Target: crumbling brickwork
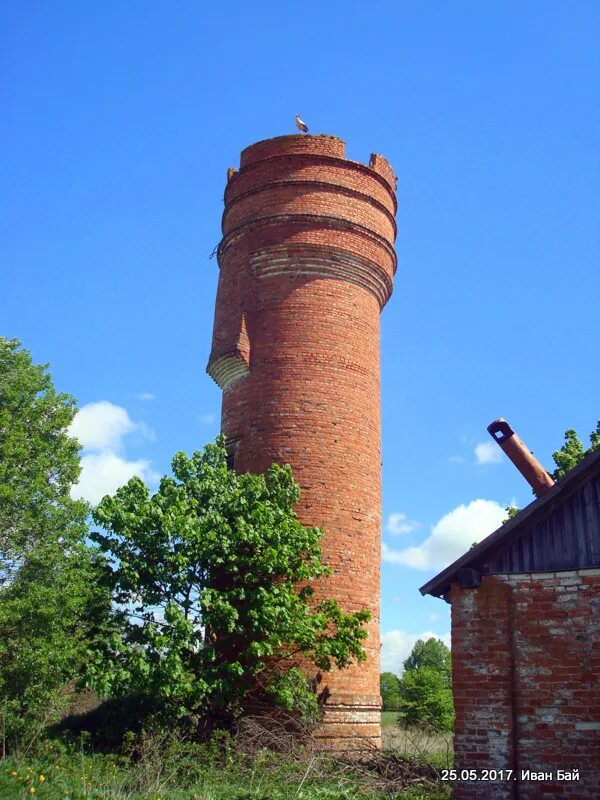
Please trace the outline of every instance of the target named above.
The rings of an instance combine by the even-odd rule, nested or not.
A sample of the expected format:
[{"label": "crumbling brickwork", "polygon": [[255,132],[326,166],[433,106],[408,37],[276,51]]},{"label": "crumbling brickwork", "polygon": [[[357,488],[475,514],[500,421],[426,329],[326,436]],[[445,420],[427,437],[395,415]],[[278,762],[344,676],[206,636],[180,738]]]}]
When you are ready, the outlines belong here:
[{"label": "crumbling brickwork", "polygon": [[[552,800],[557,797],[572,800],[596,800],[600,795],[600,568],[569,571],[485,576],[477,589],[462,589],[455,583],[451,590],[453,687],[456,712],[455,763],[459,778],[454,793],[455,800]],[[462,771],[475,769],[481,778],[482,770],[513,771],[512,780],[460,780]]]},{"label": "crumbling brickwork", "polygon": [[242,152],[240,171],[229,170],[223,218],[223,237],[218,251],[220,270],[212,349],[207,370],[223,389],[222,432],[231,440],[236,470],[261,472],[274,462],[291,464],[302,494],[297,511],[303,523],[325,527],[322,545],[324,560],[335,571],[317,587],[317,598],[336,597],[347,612],[367,608],[372,612],[365,663],[324,677],[319,687],[328,694],[323,735],[335,747],[347,747],[354,735],[369,737],[376,746],[380,742],[379,627],[381,504],[379,316],[391,293],[395,268],[395,177],[386,159],[374,154],[368,166],[345,159],[345,142],[331,136],[293,135],[258,142]]}]

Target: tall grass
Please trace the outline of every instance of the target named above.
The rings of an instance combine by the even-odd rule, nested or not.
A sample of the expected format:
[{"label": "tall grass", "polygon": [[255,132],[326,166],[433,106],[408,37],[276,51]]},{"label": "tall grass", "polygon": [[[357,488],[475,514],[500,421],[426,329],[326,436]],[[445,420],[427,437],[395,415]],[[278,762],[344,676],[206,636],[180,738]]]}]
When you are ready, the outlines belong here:
[{"label": "tall grass", "polygon": [[443,742],[426,741],[412,732],[402,732],[388,725],[384,732],[386,753],[374,754],[366,761],[335,759],[319,751],[316,742],[310,738],[278,736],[271,725],[268,732],[269,749],[261,745],[260,725],[240,732],[236,738],[221,737],[208,743],[192,742],[172,733],[144,734],[139,737],[129,737],[121,754],[92,753],[84,735],[74,742],[42,740],[24,756],[15,755],[0,762],[0,799],[5,800],[152,800],[448,800],[450,789],[439,782],[435,761],[444,755]]}]

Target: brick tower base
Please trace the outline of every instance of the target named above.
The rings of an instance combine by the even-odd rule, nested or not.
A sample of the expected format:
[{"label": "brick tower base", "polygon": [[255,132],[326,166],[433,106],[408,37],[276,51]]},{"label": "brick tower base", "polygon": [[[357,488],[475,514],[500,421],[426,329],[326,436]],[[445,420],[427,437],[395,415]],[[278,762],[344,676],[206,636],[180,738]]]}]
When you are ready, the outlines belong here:
[{"label": "brick tower base", "polygon": [[323,723],[317,731],[315,735],[324,749],[336,752],[350,752],[365,756],[370,751],[381,749],[381,695],[360,695],[338,692],[323,705]]}]

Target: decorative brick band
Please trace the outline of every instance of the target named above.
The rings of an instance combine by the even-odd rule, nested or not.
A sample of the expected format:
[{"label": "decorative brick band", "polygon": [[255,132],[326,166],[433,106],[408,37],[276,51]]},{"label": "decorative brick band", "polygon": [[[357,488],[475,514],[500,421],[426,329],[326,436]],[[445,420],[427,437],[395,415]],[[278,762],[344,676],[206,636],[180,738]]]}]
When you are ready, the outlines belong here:
[{"label": "decorative brick band", "polygon": [[335,159],[324,161],[320,158],[291,156],[275,158],[260,164],[260,169],[248,168],[239,172],[235,171],[230,177],[224,196],[225,207],[233,203],[237,197],[253,189],[266,184],[282,181],[305,181],[330,184],[341,188],[353,190],[368,196],[381,204],[394,216],[397,210],[395,194],[379,173],[360,165],[360,169],[348,168],[343,160]]},{"label": "decorative brick band", "polygon": [[223,391],[227,389],[235,382],[249,373],[249,368],[247,363],[240,353],[236,352],[232,352],[223,355],[209,362],[207,369],[208,373]]},{"label": "decorative brick band", "polygon": [[229,232],[221,241],[217,250],[219,264],[229,246],[246,232],[261,227],[271,226],[278,227],[282,225],[297,225],[308,229],[317,227],[352,231],[370,240],[375,242],[383,248],[389,256],[395,273],[397,265],[397,257],[392,244],[384,237],[367,227],[341,217],[317,214],[294,214],[279,214],[262,217],[246,222]]},{"label": "decorative brick band", "polygon": [[[337,140],[341,147],[330,148],[326,150],[321,147],[313,148],[316,137],[287,137],[281,136],[276,149],[265,150],[262,154],[258,156],[258,148],[254,145],[244,151],[249,153],[251,149],[255,151],[250,158],[245,157],[242,152],[241,168],[245,174],[254,167],[260,172],[264,164],[270,164],[274,162],[293,158],[296,163],[317,163],[325,166],[341,166],[346,170],[360,172],[376,179],[387,191],[391,197],[395,209],[397,209],[396,190],[396,177],[386,159],[377,153],[372,153],[368,165],[361,162],[345,158],[345,149],[344,142]],[[282,139],[296,139],[295,145],[309,145],[306,150],[294,146],[288,149],[281,150]],[[228,174],[228,190],[240,173],[236,169]]]},{"label": "decorative brick band", "polygon": [[352,283],[371,293],[377,300],[381,309],[392,294],[392,280],[377,264],[353,254],[327,248],[304,246],[300,248],[278,247],[265,248],[251,255],[251,273],[258,278],[265,278],[285,275],[289,277],[304,276],[331,278]]},{"label": "decorative brick band", "polygon": [[226,218],[232,208],[239,202],[265,192],[270,194],[275,189],[282,187],[303,187],[311,191],[318,190],[329,192],[337,196],[342,195],[357,199],[375,208],[386,217],[393,229],[395,238],[397,231],[397,226],[394,215],[385,205],[368,194],[336,183],[320,181],[295,179],[296,180],[282,180],[272,181],[253,188],[239,194],[229,201],[222,215],[224,228]]},{"label": "decorative brick band", "polygon": [[328,697],[323,707],[323,717],[324,725],[316,732],[316,736],[326,748],[345,751],[358,752],[366,750],[379,749],[381,745],[381,697],[377,695],[361,695],[341,691],[333,694]]}]

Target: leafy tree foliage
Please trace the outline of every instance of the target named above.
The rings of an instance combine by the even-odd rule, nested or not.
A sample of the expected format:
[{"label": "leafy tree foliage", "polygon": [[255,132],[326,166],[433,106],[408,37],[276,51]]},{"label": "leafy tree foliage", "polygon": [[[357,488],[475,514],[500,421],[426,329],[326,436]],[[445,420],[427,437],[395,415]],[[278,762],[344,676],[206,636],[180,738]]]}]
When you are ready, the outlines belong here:
[{"label": "leafy tree foliage", "polygon": [[451,658],[449,648],[439,639],[417,640],[411,653],[404,663],[404,673],[400,681],[400,697],[399,710],[403,723],[407,725],[416,725],[424,722],[440,730],[452,730],[454,715],[451,685]]},{"label": "leafy tree foliage", "polygon": [[312,581],[331,571],[321,563],[319,544],[322,530],[301,525],[292,508],[300,496],[289,467],[272,466],[265,475],[238,474],[227,468],[223,439],[191,455],[177,453],[172,462],[173,477],[163,477],[158,492],[151,496],[141,479],[133,478],[112,497],[105,497],[94,512],[94,520],[106,530],[92,536],[112,561],[111,584],[119,609],[120,633],[95,658],[95,682],[106,692],[124,694],[133,692],[157,697],[175,718],[195,713],[229,721],[250,698],[272,700],[289,710],[316,711],[316,701],[299,669],[299,657],[310,660],[322,672],[366,658],[360,643],[367,637],[363,625],[369,618],[368,610],[345,615],[334,600],[324,601],[311,610]]},{"label": "leafy tree foliage", "polygon": [[447,731],[452,730],[454,719],[454,711],[452,693],[448,684],[442,673],[431,667],[423,667],[419,669],[405,671],[401,681],[401,691],[400,714],[405,725],[417,725],[425,723],[441,731]]},{"label": "leafy tree foliage", "polygon": [[449,683],[451,675],[451,656],[450,651],[441,639],[430,638],[426,640],[418,640],[415,644],[409,656],[404,662],[404,671],[414,671],[425,667],[429,667],[441,673]]},{"label": "leafy tree foliage", "polygon": [[506,524],[508,522],[518,514],[520,510],[517,506],[511,505],[504,508],[507,513],[507,517],[502,521],[502,524]]},{"label": "leafy tree foliage", "polygon": [[586,450],[574,429],[569,429],[565,431],[565,442],[559,450],[553,453],[553,459],[557,467],[551,475],[556,481],[561,478],[587,455],[600,446],[600,421],[598,421],[596,428],[590,435],[591,446]]},{"label": "leafy tree foliage", "polygon": [[0,591],[0,711],[4,719],[9,748],[24,743],[56,720],[68,705],[83,675],[87,654],[92,641],[103,636],[109,609],[110,596],[99,584],[101,565],[83,542],[71,541],[66,550],[62,542],[56,540],[31,550],[13,580]]},{"label": "leafy tree foliage", "polygon": [[382,698],[382,711],[397,711],[399,707],[400,697],[400,682],[398,677],[394,674],[390,672],[385,672],[380,674],[380,691]]},{"label": "leafy tree foliage", "polygon": [[100,629],[108,611],[109,595],[98,586],[102,565],[98,558],[85,544],[87,504],[71,500],[69,490],[79,474],[79,444],[68,435],[68,427],[76,411],[74,400],[68,395],[56,393],[46,366],[33,365],[30,355],[17,341],[0,338],[0,706],[9,746],[30,736],[46,722],[51,722],[70,698],[66,686],[80,674],[89,641]]},{"label": "leafy tree foliage", "polygon": [[79,475],[79,443],[68,435],[67,429],[76,412],[75,399],[66,394],[57,394],[46,365],[33,365],[29,351],[22,349],[18,341],[0,337],[0,586],[8,581],[27,553],[53,535],[66,535],[71,528],[79,530],[87,515],[87,504],[71,500],[69,492]]}]

